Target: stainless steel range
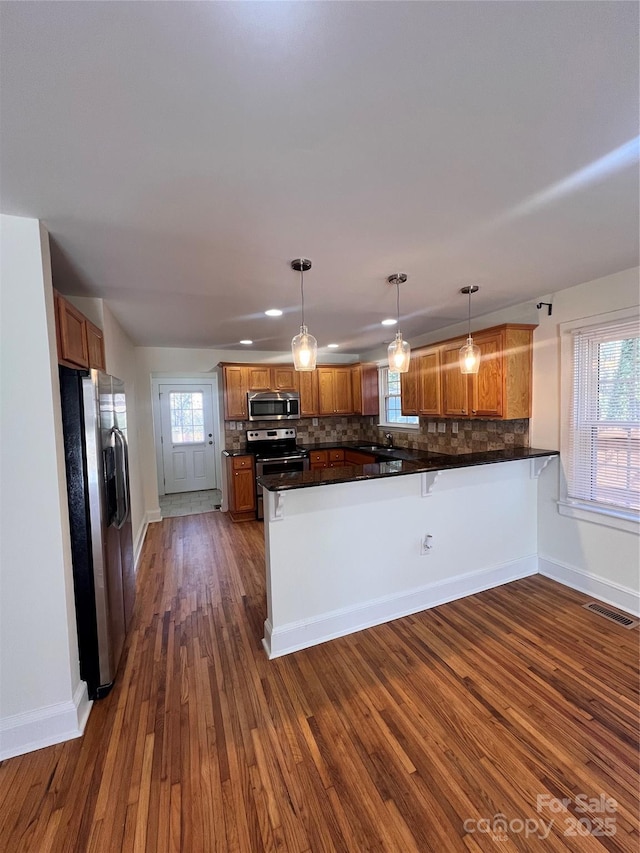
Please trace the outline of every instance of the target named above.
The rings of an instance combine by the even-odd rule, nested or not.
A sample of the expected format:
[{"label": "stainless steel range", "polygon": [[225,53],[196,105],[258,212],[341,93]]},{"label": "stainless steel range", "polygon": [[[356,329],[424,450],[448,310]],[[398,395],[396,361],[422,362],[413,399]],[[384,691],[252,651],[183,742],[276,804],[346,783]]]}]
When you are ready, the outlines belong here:
[{"label": "stainless steel range", "polygon": [[[255,454],[255,466],[256,478],[264,475],[303,471],[309,468],[308,451],[298,447],[296,443],[296,428],[276,428],[250,430],[246,431],[246,446],[247,452]],[[256,484],[256,492],[257,518],[263,518],[263,491],[261,486]]]}]

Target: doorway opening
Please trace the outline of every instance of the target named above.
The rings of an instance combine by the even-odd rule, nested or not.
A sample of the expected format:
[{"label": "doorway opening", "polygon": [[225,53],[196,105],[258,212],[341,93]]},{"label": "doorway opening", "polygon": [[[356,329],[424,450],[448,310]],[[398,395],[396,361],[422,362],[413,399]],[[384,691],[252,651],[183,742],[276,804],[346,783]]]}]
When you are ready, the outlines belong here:
[{"label": "doorway opening", "polygon": [[178,377],[154,377],[152,382],[159,502],[163,517],[196,514],[219,509],[221,504],[219,449],[220,428],[217,395],[217,377],[209,374],[204,378],[200,376]]}]

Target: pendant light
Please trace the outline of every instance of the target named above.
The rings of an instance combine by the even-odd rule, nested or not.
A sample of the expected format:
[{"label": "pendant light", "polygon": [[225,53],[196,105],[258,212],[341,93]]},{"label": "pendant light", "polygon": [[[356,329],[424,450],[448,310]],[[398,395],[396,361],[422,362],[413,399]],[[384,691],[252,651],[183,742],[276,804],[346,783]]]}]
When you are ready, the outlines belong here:
[{"label": "pendant light", "polygon": [[300,272],[301,278],[300,284],[301,288],[301,320],[300,333],[292,339],[292,350],[294,365],[296,371],[310,371],[315,370],[316,366],[317,350],[317,341],[315,337],[309,333],[305,324],[304,309],[304,287],[303,282],[304,272],[309,270],[313,263],[307,259],[299,258],[291,262],[291,267],[295,270]]},{"label": "pendant light", "polygon": [[[409,370],[410,356],[410,347],[409,343],[403,340],[401,331],[398,329],[395,336],[395,340],[390,343],[388,349],[388,358],[389,370],[400,373],[405,373]],[[396,284],[397,294],[397,319],[399,324],[400,317],[399,284],[407,282],[407,275],[403,273],[397,273],[388,277],[388,284]]]},{"label": "pendant light", "polygon": [[481,354],[478,346],[474,344],[471,334],[471,295],[479,290],[479,287],[474,285],[462,288],[460,292],[469,297],[468,320],[468,335],[466,343],[459,351],[459,360],[461,373],[466,375],[471,374],[477,374],[479,371]]}]

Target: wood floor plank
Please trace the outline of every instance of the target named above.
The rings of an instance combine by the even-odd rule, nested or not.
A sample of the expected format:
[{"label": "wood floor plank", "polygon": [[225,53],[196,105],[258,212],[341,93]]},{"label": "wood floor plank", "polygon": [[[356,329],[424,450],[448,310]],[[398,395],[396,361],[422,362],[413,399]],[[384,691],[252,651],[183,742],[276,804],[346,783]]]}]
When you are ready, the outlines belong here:
[{"label": "wood floor plank", "polygon": [[[281,853],[441,853],[532,850],[636,853],[638,846],[638,636],[581,608],[587,598],[538,575],[270,662],[261,646],[265,604],[263,528],[259,522],[234,525],[221,512],[165,520],[149,527],[139,571],[136,608],[116,685],[109,696],[94,706],[83,738],[0,763],[0,850],[15,853],[131,853],[259,853],[272,850]],[[579,796],[614,798],[613,833],[581,835],[586,825],[596,829],[599,811],[580,811]],[[531,831],[549,830],[545,838],[524,835],[527,820]]]}]

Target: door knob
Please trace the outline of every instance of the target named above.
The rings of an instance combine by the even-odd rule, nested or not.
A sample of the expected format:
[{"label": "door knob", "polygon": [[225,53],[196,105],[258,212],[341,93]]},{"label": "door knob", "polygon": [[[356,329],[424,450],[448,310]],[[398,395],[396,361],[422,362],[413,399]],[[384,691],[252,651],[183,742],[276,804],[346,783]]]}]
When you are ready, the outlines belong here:
[{"label": "door knob", "polygon": [[212,443],[214,442],[210,440],[208,443],[210,445],[214,444]]}]

